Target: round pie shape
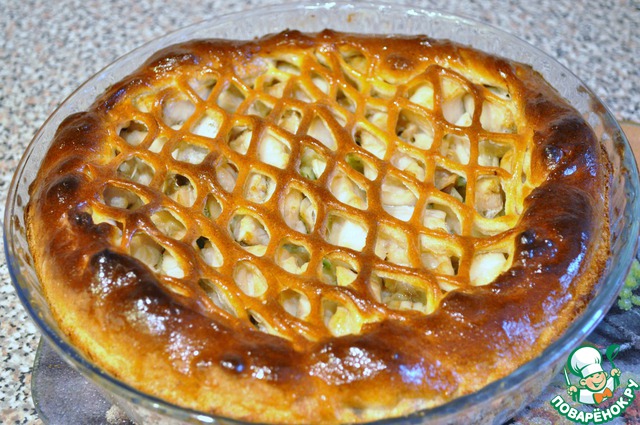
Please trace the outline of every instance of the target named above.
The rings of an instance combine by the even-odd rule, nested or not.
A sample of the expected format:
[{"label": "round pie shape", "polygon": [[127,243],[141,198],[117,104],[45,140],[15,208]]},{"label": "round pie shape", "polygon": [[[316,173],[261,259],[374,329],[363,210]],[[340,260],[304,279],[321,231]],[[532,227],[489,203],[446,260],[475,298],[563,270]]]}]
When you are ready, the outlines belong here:
[{"label": "round pie shape", "polygon": [[74,344],[108,372],[140,390],[185,407],[239,419],[276,423],[359,422],[403,415],[470,393],[508,374],[537,355],[557,337],[588,302],[604,268],[609,246],[607,203],[609,163],[592,130],[575,110],[530,67],[459,45],[422,36],[401,37],[367,36],[324,31],[315,35],[289,31],[251,41],[201,40],[173,46],[157,53],[138,70],[102,94],[88,111],[69,116],[60,126],[31,191],[28,218],[30,244],[47,298],[60,324]]}]

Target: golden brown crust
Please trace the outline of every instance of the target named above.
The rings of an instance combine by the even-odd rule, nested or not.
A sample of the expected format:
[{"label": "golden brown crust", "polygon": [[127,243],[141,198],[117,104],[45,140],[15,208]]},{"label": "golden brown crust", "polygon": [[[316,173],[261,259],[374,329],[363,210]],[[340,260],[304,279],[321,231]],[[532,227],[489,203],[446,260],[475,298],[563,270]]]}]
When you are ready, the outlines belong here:
[{"label": "golden brown crust", "polygon": [[[71,339],[106,370],[141,390],[191,408],[247,420],[267,422],[351,422],[401,415],[470,393],[506,375],[535,356],[566,328],[588,301],[608,254],[607,162],[590,127],[533,69],[448,42],[419,37],[366,37],[325,31],[313,36],[291,31],[251,42],[195,41],[162,50],[131,76],[109,89],[88,111],[70,116],[60,127],[31,191],[28,219],[32,251],[52,309]],[[379,191],[387,172],[422,194],[439,192],[434,185],[435,163],[464,171],[466,191],[471,194],[489,169],[506,191],[497,221],[504,230],[491,235],[479,235],[474,223],[485,223],[473,201],[456,203],[462,230],[448,235],[424,228],[419,213],[406,220],[387,215]],[[325,51],[329,64],[302,62],[302,82],[309,85],[312,70],[343,90],[329,99],[305,84],[306,96],[321,98],[314,106],[296,97],[293,84],[286,85],[283,97],[303,116],[298,131],[273,130],[284,107],[278,96],[261,96],[272,110],[265,118],[247,108],[255,96],[251,84],[259,84],[268,60]],[[424,176],[390,167],[391,152],[378,157],[353,143],[366,112],[363,103],[376,87],[394,89],[394,95],[378,94],[371,104],[387,106],[389,119],[383,131],[407,152],[417,152],[425,159]],[[277,195],[261,204],[242,201],[243,209],[224,210],[217,222],[202,215],[209,192],[228,204],[243,193],[243,184],[227,192],[218,172],[226,160],[235,163],[242,183],[252,169],[274,177]],[[440,150],[403,145],[399,121],[414,110],[430,118],[435,141],[453,134],[469,138],[471,160],[461,165],[440,157]],[[335,200],[328,171],[311,183],[301,176],[298,162],[304,145],[343,167],[346,177],[369,187],[365,208]],[[372,276],[387,272],[419,281],[427,301],[422,312],[392,308],[372,293]],[[290,146],[290,164],[264,164],[255,146],[242,155],[227,146],[238,122],[258,133],[272,130]],[[317,220],[307,235],[282,222],[286,182],[294,182],[314,198]],[[184,276],[160,274],[131,255],[134,237],[143,233],[178,258]],[[460,251],[454,275],[420,266],[421,241],[411,233],[440,237]],[[360,250],[329,243],[326,217],[332,210],[365,225],[370,230],[366,247]],[[238,114],[199,96],[198,87],[188,86],[191,77],[213,77],[247,91]],[[491,133],[483,122],[483,99],[500,101],[487,90],[494,85],[510,92],[515,134]],[[371,233],[386,223],[405,230],[410,242],[405,266],[382,259],[374,251]],[[271,240],[264,255],[235,242],[230,222],[240,214],[265,219]],[[358,261],[358,277],[350,286],[328,285],[314,275],[330,251]],[[476,102],[468,124],[453,123],[446,117],[443,78],[460,82]],[[498,248],[504,251],[510,267],[488,285],[476,286],[469,282],[475,254]],[[282,240],[301,241],[313,251],[307,270],[291,275],[271,260]],[[479,143],[488,138],[508,141],[520,162],[509,169],[478,165]],[[242,260],[258,265],[268,280],[264,295],[249,295],[228,285]],[[359,315],[359,328],[338,337],[323,319],[325,300],[348,306]],[[196,111],[173,128],[162,114],[178,85]],[[311,299],[308,318],[292,317],[278,302],[279,293],[292,287]],[[124,162],[134,157],[152,166],[154,173],[146,185],[121,176]],[[106,189],[134,192],[142,206],[121,211],[105,206]],[[225,241],[222,266],[210,267],[200,257],[203,231],[213,243]],[[372,183],[348,169],[344,157],[356,151],[380,172]],[[300,129],[312,127],[313,110],[333,132],[336,145],[332,150]],[[217,137],[189,134],[208,110],[224,115]],[[198,165],[177,160],[175,152],[185,139],[206,147],[207,153]],[[202,277],[226,288],[234,315],[217,306],[202,287]],[[180,237],[167,237],[151,218],[161,210],[178,216]],[[420,80],[433,86],[433,109],[412,105],[408,99]],[[166,188],[178,180],[177,187],[193,184],[198,191],[193,200],[172,199]],[[138,147],[126,142],[123,134],[134,121],[147,132]],[[256,330],[245,310],[252,310],[270,326],[270,333]],[[380,78],[365,98],[357,89],[373,74]],[[368,68],[359,70],[344,64],[360,54]],[[143,104],[146,93],[155,93],[150,112]],[[169,135],[158,152],[152,145],[162,135]],[[426,197],[419,195],[415,209],[425,209]],[[217,96],[226,88],[212,87]]]}]

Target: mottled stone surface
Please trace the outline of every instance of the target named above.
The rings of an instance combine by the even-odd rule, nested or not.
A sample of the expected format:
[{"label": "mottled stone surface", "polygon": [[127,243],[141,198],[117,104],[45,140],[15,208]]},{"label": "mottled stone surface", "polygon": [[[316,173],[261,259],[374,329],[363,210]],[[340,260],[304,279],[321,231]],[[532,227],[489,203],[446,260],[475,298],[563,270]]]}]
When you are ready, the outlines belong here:
[{"label": "mottled stone surface", "polygon": [[[26,145],[54,108],[82,82],[118,57],[147,41],[171,31],[206,18],[263,4],[285,2],[240,0],[236,2],[210,1],[130,1],[60,0],[55,2],[40,0],[3,0],[0,4],[0,209],[3,214],[9,182]],[[618,119],[640,121],[640,4],[639,0],[581,1],[566,0],[518,1],[478,0],[465,1],[451,0],[413,1],[408,3],[465,15],[492,24],[524,39],[558,60],[576,74],[605,101]],[[39,335],[14,295],[2,249],[0,262],[0,423],[27,424],[39,423],[31,398],[30,385],[32,367]]]}]

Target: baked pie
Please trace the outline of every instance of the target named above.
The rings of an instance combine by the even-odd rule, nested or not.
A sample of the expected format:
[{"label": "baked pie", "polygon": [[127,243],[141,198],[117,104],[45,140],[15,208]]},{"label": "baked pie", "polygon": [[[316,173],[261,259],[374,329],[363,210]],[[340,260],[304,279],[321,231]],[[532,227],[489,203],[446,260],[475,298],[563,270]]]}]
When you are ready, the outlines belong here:
[{"label": "baked pie", "polygon": [[87,111],[71,115],[61,124],[32,188],[28,214],[30,245],[51,308],[69,339],[104,370],[141,391],[191,409],[244,420],[276,423],[359,422],[399,416],[444,403],[502,378],[542,352],[587,304],[605,266],[609,246],[608,199],[609,162],[585,119],[531,68],[450,42],[419,36],[368,36],[326,30],[315,35],[289,31],[250,41],[200,40],[173,46],[155,54],[137,71],[108,89]]}]

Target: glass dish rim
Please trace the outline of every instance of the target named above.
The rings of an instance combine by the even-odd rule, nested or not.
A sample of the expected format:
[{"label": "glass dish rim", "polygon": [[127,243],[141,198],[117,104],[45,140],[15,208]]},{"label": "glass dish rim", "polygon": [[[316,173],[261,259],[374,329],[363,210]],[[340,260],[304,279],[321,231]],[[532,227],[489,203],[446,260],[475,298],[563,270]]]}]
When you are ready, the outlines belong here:
[{"label": "glass dish rim", "polygon": [[[101,384],[148,409],[181,414],[177,418],[194,417],[205,422],[211,422],[219,419],[238,424],[248,424],[252,423],[182,407],[142,392],[105,372],[84,357],[79,350],[67,342],[49,326],[29,300],[28,294],[18,284],[20,269],[13,251],[13,241],[7,237],[13,234],[12,221],[16,192],[28,163],[43,132],[56,117],[65,113],[64,109],[76,96],[97,79],[108,74],[116,66],[131,59],[152,46],[156,46],[155,50],[174,43],[165,43],[181,34],[190,32],[214,20],[219,23],[260,14],[274,14],[280,11],[337,9],[342,8],[365,8],[380,11],[386,9],[402,9],[407,13],[427,18],[452,21],[468,26],[483,28],[499,35],[502,39],[523,46],[550,61],[576,80],[589,96],[597,100],[604,108],[604,115],[621,138],[625,156],[622,161],[633,182],[638,182],[638,168],[626,137],[605,103],[596,96],[572,71],[545,52],[518,37],[492,25],[464,16],[418,6],[393,4],[381,2],[335,1],[330,2],[304,1],[293,3],[275,4],[237,12],[215,15],[148,41],[116,59],[86,80],[61,102],[40,127],[26,148],[19,162],[7,193],[4,221],[3,242],[10,277],[21,303],[42,334],[59,355],[90,380],[99,379]],[[524,364],[507,376],[488,385],[473,393],[462,396],[437,407],[415,412],[409,415],[369,422],[373,424],[392,424],[400,420],[418,416],[424,419],[443,417],[483,403],[512,390],[514,386],[524,383],[531,375],[531,370],[541,370],[545,367],[556,362],[563,351],[559,348],[567,345],[576,346],[597,326],[614,302],[637,250],[640,221],[634,221],[629,224],[633,238],[623,245],[620,255],[627,266],[617,269],[618,273],[608,280],[618,281],[617,285],[606,285],[602,279],[600,293],[587,306],[581,314],[563,333],[560,338],[550,345],[535,358]],[[632,206],[636,216],[640,217],[640,203],[636,197]],[[147,60],[148,55],[139,59]]]}]

